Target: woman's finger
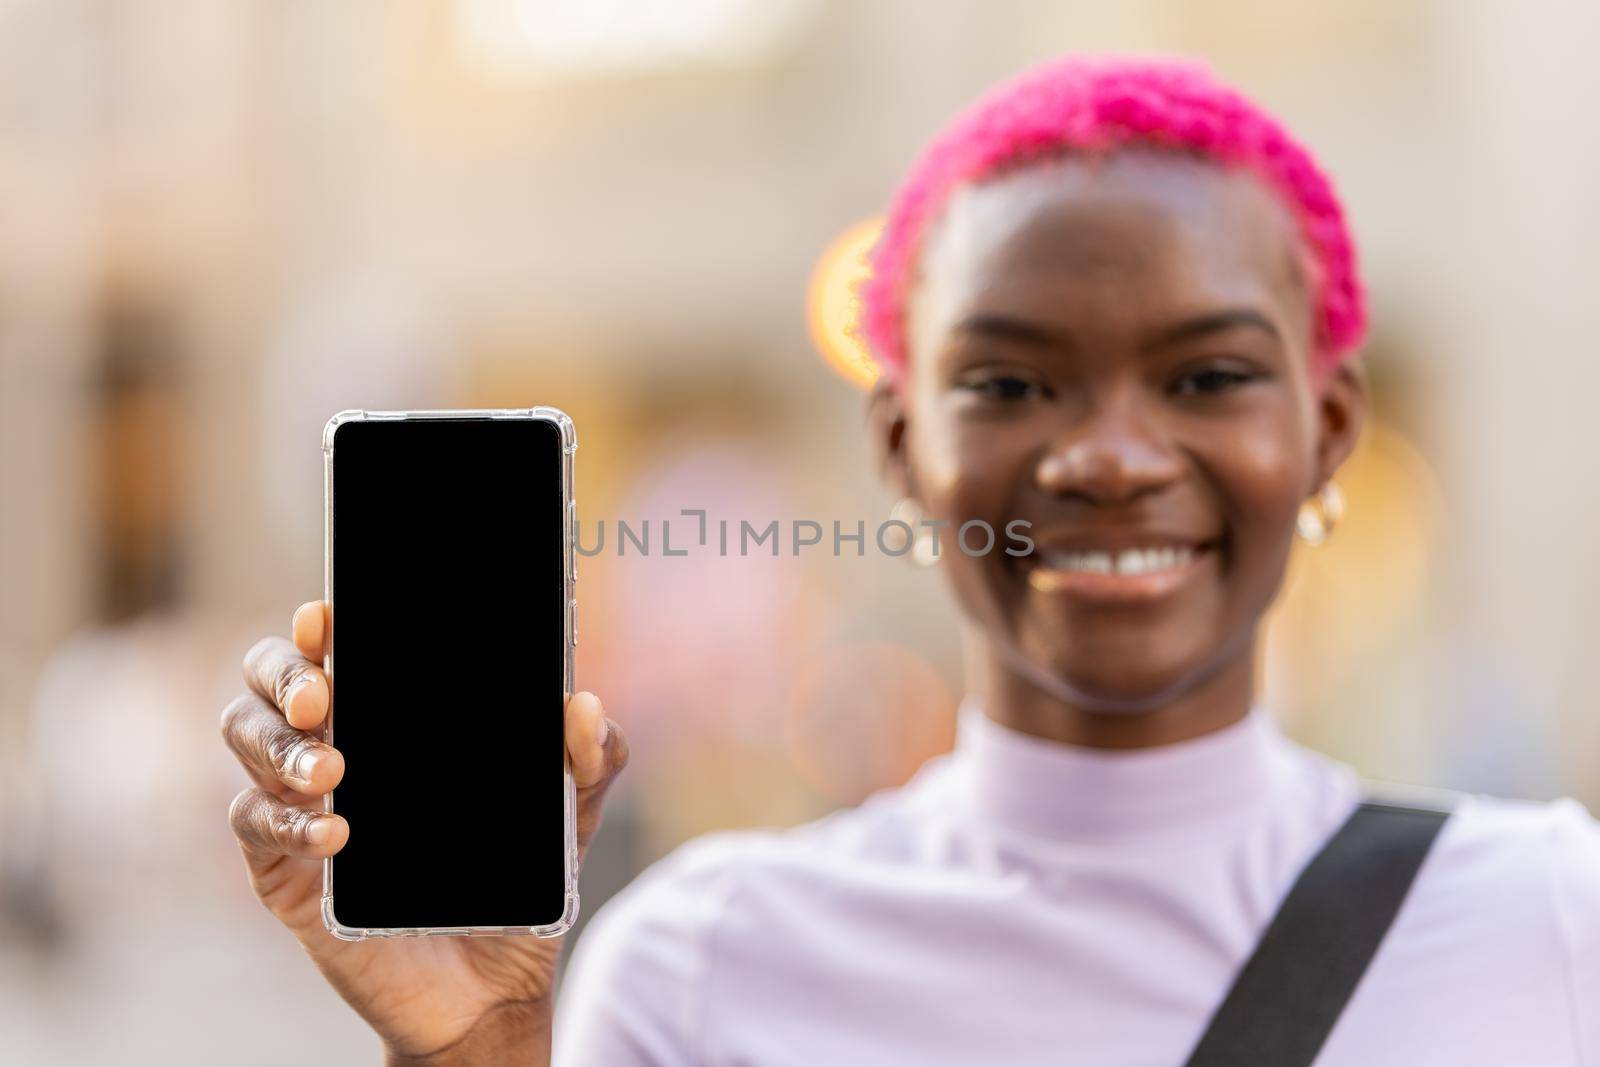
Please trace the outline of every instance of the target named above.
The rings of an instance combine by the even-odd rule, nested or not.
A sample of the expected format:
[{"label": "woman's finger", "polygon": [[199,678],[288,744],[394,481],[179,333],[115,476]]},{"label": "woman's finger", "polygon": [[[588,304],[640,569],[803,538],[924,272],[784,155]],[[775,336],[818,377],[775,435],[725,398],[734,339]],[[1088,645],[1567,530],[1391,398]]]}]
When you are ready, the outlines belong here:
[{"label": "woman's finger", "polygon": [[326,718],[329,702],[329,689],[321,669],[303,656],[293,643],[281,637],[268,637],[257,643],[246,654],[244,662],[245,680],[252,690],[281,710],[291,725],[304,730],[315,729]]},{"label": "woman's finger", "polygon": [[241,792],[231,804],[229,814],[230,825],[238,841],[252,857],[287,856],[305,859],[318,859],[332,855],[345,845],[348,835],[348,825],[341,817],[318,810],[294,806],[261,789],[253,788]]},{"label": "woman's finger", "polygon": [[599,700],[591,693],[579,692],[567,702],[565,726],[568,751],[577,792],[577,836],[581,855],[600,826],[606,792],[626,765],[628,758],[628,744],[624,733],[616,723],[606,718]]},{"label": "woman's finger", "polygon": [[335,787],[344,773],[344,759],[338,751],[310,734],[291,726],[277,709],[253,692],[236,697],[223,712],[221,730],[227,745],[260,785],[275,789],[284,788],[306,796],[320,796]]},{"label": "woman's finger", "polygon": [[566,706],[564,731],[576,786],[581,789],[591,787],[599,783],[606,773],[604,749],[609,728],[601,702],[592,692],[579,692],[572,695]]},{"label": "woman's finger", "polygon": [[322,663],[327,653],[327,640],[329,632],[329,607],[327,602],[319,600],[302,604],[294,613],[291,626],[292,640],[300,654],[314,663]]}]

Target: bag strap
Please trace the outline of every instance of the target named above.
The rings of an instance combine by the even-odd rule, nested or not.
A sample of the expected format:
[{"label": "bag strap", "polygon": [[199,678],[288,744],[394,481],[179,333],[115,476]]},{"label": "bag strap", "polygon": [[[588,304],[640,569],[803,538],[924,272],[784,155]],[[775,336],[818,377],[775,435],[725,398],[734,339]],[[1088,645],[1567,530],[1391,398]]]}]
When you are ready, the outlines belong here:
[{"label": "bag strap", "polygon": [[1361,803],[1299,875],[1187,1061],[1187,1067],[1237,1067],[1241,1064],[1306,1067],[1315,1059],[1398,912],[1449,812],[1368,801]]}]

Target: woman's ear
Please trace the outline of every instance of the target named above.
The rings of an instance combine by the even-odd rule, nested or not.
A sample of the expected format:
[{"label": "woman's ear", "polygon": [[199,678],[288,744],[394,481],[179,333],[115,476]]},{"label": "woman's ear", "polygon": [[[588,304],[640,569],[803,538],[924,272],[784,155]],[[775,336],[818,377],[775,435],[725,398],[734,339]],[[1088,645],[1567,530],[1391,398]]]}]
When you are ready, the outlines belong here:
[{"label": "woman's ear", "polygon": [[1335,473],[1354,450],[1367,417],[1369,393],[1365,368],[1355,356],[1342,361],[1329,376],[1317,400],[1319,432],[1317,451],[1317,480],[1312,492],[1319,490]]},{"label": "woman's ear", "polygon": [[908,451],[908,414],[900,391],[885,375],[879,377],[870,392],[867,403],[867,422],[871,445],[880,480],[893,499],[899,499],[912,494],[912,487]]}]

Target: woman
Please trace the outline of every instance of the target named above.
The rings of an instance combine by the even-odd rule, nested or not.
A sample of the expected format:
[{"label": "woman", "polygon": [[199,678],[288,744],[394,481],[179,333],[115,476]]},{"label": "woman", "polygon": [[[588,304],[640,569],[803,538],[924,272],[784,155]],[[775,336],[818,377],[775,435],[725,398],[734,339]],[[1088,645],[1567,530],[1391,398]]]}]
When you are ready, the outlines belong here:
[{"label": "woman", "polygon": [[[1284,740],[1253,693],[1260,621],[1280,584],[1297,525],[1315,541],[1334,517],[1331,482],[1361,430],[1368,397],[1353,351],[1363,330],[1364,308],[1341,210],[1316,164],[1268,116],[1199,69],[1171,62],[1064,60],[1023,76],[962,115],[927,151],[896,198],[864,298],[865,329],[887,373],[870,406],[885,481],[935,521],[1030,522],[1035,553],[940,556],[966,619],[971,687],[955,752],[858,808],[790,832],[723,834],[690,844],[645,873],[594,919],[562,991],[557,1056],[569,1064],[1182,1064],[1293,884],[1361,801],[1354,772]],[[1444,825],[1354,992],[1317,1040],[1323,1064],[1600,1065],[1600,830],[1580,806],[1463,798]],[[346,840],[343,821],[296,806],[331,789],[342,770],[340,754],[307,736],[326,713],[322,606],[296,613],[293,643],[269,638],[246,658],[252,693],[229,707],[223,732],[257,781],[231,813],[257,892],[402,1063],[546,1062],[556,945],[515,939],[342,944],[324,933],[317,911],[318,861]],[[567,708],[567,738],[581,786],[583,841],[593,836],[605,788],[626,761],[626,744],[591,694],[578,694]]]}]

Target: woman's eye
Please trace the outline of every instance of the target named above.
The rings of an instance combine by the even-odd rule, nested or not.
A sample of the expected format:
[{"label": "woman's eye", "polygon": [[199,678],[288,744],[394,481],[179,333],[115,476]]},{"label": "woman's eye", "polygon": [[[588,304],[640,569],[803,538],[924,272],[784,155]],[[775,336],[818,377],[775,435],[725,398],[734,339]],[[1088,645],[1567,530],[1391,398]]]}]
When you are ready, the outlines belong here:
[{"label": "woman's eye", "polygon": [[1036,383],[1020,377],[1009,375],[994,375],[962,382],[962,387],[986,398],[1005,401],[1023,400],[1039,394],[1041,390]]},{"label": "woman's eye", "polygon": [[1179,395],[1202,395],[1218,393],[1252,380],[1256,376],[1248,373],[1220,368],[1207,368],[1183,376],[1174,384],[1173,391]]}]

